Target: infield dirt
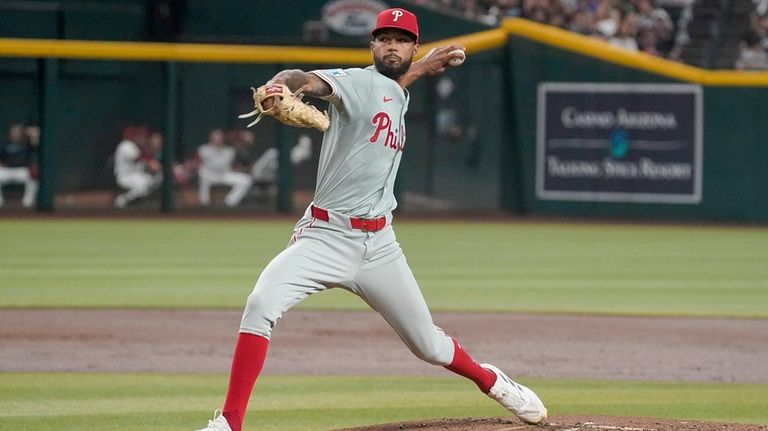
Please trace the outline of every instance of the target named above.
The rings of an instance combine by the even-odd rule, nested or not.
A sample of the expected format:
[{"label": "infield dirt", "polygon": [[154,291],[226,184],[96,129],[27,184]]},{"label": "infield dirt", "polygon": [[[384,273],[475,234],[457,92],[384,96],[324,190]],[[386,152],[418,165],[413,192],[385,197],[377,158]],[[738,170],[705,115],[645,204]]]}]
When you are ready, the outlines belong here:
[{"label": "infield dirt", "polygon": [[[519,314],[434,313],[435,322],[460,342],[478,360],[491,362],[516,376],[553,378],[739,382],[768,384],[768,320],[696,318],[579,316]],[[0,309],[0,371],[51,371],[150,372],[171,373],[228,372],[232,350],[237,334],[241,313],[235,310],[27,309]],[[264,373],[272,374],[345,375],[445,375],[445,371],[415,359],[383,319],[372,311],[331,312],[292,310],[277,324]]]},{"label": "infield dirt", "polygon": [[[513,376],[555,378],[768,383],[768,320],[695,318],[582,316],[509,314],[434,313],[435,322],[458,339],[474,357],[500,366]],[[154,310],[0,309],[0,372],[44,371],[91,372],[227,373],[241,313],[233,310]],[[325,312],[293,310],[277,325],[264,374],[355,375],[405,375],[444,376],[446,371],[415,359],[381,317],[372,311]],[[768,430],[766,426],[635,418],[554,416],[545,427],[534,427],[506,418],[432,420],[364,427],[357,430],[384,431],[393,430],[504,431],[533,429],[570,430],[683,430],[687,431]]]}]

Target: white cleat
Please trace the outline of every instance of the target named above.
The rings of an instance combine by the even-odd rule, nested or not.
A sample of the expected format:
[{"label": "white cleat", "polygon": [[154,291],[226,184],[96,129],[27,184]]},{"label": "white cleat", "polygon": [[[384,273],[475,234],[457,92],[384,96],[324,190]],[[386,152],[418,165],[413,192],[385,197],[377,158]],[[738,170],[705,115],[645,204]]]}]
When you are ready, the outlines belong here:
[{"label": "white cleat", "polygon": [[214,411],[214,418],[211,420],[209,420],[207,427],[206,427],[197,431],[232,431],[232,430],[227,421],[221,413],[223,413],[219,410]]},{"label": "white cleat", "polygon": [[538,396],[530,389],[513,381],[498,368],[490,364],[481,364],[482,367],[491,370],[497,375],[497,379],[494,385],[489,392],[488,396],[496,401],[523,421],[530,424],[539,424],[543,422],[547,419],[547,410]]}]

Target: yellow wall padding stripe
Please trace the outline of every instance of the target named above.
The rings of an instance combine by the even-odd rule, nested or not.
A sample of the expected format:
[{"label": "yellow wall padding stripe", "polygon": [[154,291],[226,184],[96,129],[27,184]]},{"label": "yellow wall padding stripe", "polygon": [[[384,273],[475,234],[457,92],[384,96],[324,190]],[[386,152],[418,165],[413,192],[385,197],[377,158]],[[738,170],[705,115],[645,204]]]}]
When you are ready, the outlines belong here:
[{"label": "yellow wall padding stripe", "polygon": [[[371,55],[369,49],[334,48],[290,46],[268,46],[154,43],[35,39],[20,39],[0,38],[0,57],[61,58],[87,60],[175,61],[184,62],[281,63],[316,64],[347,64],[364,65],[371,64]],[[424,54],[433,47],[450,44],[464,45],[469,53],[480,52],[505,46],[507,35],[503,29],[494,29],[427,44],[420,48],[419,53]]]},{"label": "yellow wall padding stripe", "polygon": [[220,62],[265,63],[354,64],[370,64],[370,54],[368,50],[356,49],[283,46],[261,46],[205,44],[186,44],[65,40],[31,39],[0,39],[0,56],[12,57],[59,58],[90,60],[174,61],[185,62]]},{"label": "yellow wall padding stripe", "polygon": [[571,52],[627,67],[641,70],[675,79],[706,85],[727,86],[768,86],[768,72],[752,72],[717,70],[712,71],[687,65],[641,53],[636,53],[614,47],[601,40],[576,34],[565,30],[516,18],[510,18],[503,22],[502,26],[509,34],[532,40]]},{"label": "yellow wall padding stripe", "polygon": [[424,55],[432,48],[454,44],[464,46],[468,54],[476,53],[499,48],[505,46],[507,42],[507,32],[501,28],[497,28],[453,38],[446,39],[422,45],[419,49],[419,55]]}]

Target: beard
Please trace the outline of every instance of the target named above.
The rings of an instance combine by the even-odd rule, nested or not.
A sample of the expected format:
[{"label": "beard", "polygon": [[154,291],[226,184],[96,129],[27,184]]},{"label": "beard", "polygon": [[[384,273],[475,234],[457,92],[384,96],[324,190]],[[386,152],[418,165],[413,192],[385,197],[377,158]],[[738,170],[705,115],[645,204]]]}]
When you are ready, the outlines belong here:
[{"label": "beard", "polygon": [[412,58],[407,60],[401,60],[401,63],[398,65],[391,65],[386,62],[384,58],[378,58],[374,57],[374,65],[378,72],[387,77],[391,79],[396,81],[403,75],[408,71],[412,62]]}]

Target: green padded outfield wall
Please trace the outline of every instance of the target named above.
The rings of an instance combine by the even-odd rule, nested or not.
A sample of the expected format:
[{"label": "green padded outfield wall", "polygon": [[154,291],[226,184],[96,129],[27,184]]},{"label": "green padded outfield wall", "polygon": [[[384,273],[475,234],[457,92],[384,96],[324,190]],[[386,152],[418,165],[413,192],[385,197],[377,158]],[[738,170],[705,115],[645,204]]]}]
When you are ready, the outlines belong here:
[{"label": "green padded outfield wall", "polygon": [[[408,156],[404,160],[398,186],[401,191],[428,198],[428,204],[461,209],[495,210],[499,208],[498,153],[503,123],[485,111],[503,112],[503,97],[496,89],[502,86],[503,52],[498,50],[471,57],[464,66],[444,75],[445,80],[425,79],[412,86],[413,100],[409,114]],[[145,124],[157,130],[164,126],[164,70],[161,63],[61,60],[60,65],[61,100],[56,158],[56,193],[114,187],[109,160],[120,138],[120,131],[126,124]],[[177,159],[191,157],[212,128],[234,129],[245,124],[236,114],[252,110],[249,86],[264,82],[280,69],[298,67],[306,70],[325,66],[306,64],[248,64],[180,63]],[[147,40],[147,1],[67,1],[60,2],[24,1],[0,3],[0,37],[138,41]],[[307,44],[301,35],[304,20],[319,20],[324,1],[304,0],[297,2],[246,1],[230,2],[225,9],[216,2],[188,2],[179,39],[183,41]],[[33,59],[0,58],[0,127],[18,122],[38,123],[38,62]],[[421,8],[413,8],[419,15],[424,42],[488,29],[488,27]],[[262,122],[255,130],[259,148],[264,149],[275,144],[277,138],[275,122]],[[459,130],[441,134],[434,130],[437,112],[454,113]],[[369,36],[344,37],[331,33],[330,45],[365,46]],[[294,180],[295,187],[310,190],[315,182],[313,172]],[[453,91],[441,97],[434,89],[449,80]],[[264,16],[280,17],[291,16],[289,20],[264,20]],[[386,1],[387,6],[404,6],[402,2]],[[311,132],[316,143],[320,133]]]},{"label": "green padded outfield wall", "polygon": [[[409,114],[408,148],[399,182],[400,190],[431,199],[431,207],[476,210],[502,209],[521,214],[677,220],[711,220],[764,222],[768,220],[768,149],[768,88],[703,87],[703,152],[700,202],[683,204],[553,200],[542,200],[536,194],[537,86],[544,82],[611,83],[676,83],[671,79],[580,55],[513,35],[506,48],[471,56],[465,65],[447,73],[453,89],[448,96],[440,96],[441,79],[425,79],[411,88],[414,97]],[[112,177],[107,161],[117,143],[122,125],[141,122],[160,129],[164,121],[164,71],[161,63],[77,61],[60,61],[61,105],[56,187],[58,191],[109,187]],[[144,1],[106,2],[68,0],[63,2],[17,1],[0,3],[0,37],[69,38],[136,41],[146,39],[148,24]],[[312,68],[316,66],[282,64],[260,65],[180,64],[180,82],[178,158],[190,156],[211,128],[240,126],[235,115],[249,107],[249,86],[263,81],[279,69],[290,67]],[[181,39],[278,43],[304,43],[298,27],[293,39],[273,29],[249,27],[268,5],[274,12],[296,6],[261,1],[236,3],[213,15],[207,3],[189,2]],[[37,122],[38,63],[35,59],[0,59],[0,125],[16,121]],[[482,30],[486,27],[418,9],[427,41]],[[275,127],[260,125],[258,133],[263,146],[275,142]],[[308,20],[318,19],[323,2],[304,1]],[[453,114],[460,131],[440,130],[441,122]],[[335,45],[358,45],[361,41],[334,37],[330,42]],[[294,182],[303,189],[314,180],[308,177]]]},{"label": "green padded outfield wall", "polygon": [[537,132],[537,88],[540,83],[681,83],[666,77],[598,60],[516,36],[511,36],[507,48],[507,63],[511,73],[507,82],[511,100],[507,114],[508,136],[503,144],[502,206],[510,211],[523,214],[620,218],[768,222],[768,105],[768,88],[722,87],[702,86],[703,104],[701,198],[698,203],[646,203],[542,199],[536,194]]},{"label": "green padded outfield wall", "polygon": [[[62,102],[58,109],[60,145],[56,148],[55,155],[57,167],[56,184],[60,191],[75,189],[101,188],[113,181],[109,159],[120,137],[120,131],[126,123],[142,123],[157,127],[162,126],[163,89],[162,68],[156,63],[61,60],[59,64],[60,94]],[[146,31],[145,2],[141,0],[117,2],[82,1],[67,0],[58,2],[38,1],[14,1],[0,2],[0,37],[132,41],[143,40]],[[41,65],[36,59],[0,58],[0,126],[4,135],[9,124],[17,122],[37,124],[39,120],[38,93],[38,75]]]}]

